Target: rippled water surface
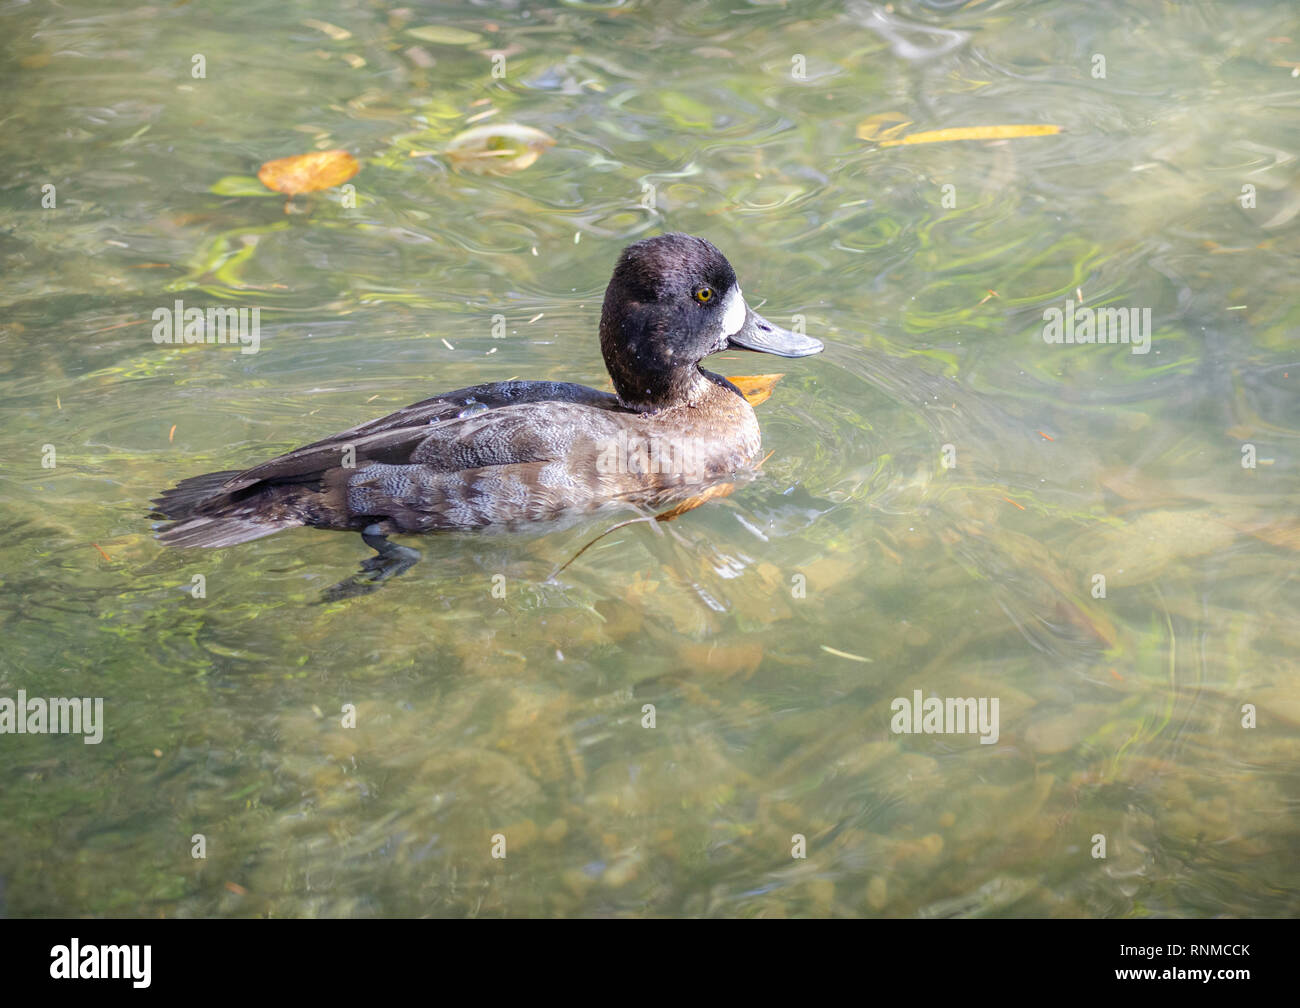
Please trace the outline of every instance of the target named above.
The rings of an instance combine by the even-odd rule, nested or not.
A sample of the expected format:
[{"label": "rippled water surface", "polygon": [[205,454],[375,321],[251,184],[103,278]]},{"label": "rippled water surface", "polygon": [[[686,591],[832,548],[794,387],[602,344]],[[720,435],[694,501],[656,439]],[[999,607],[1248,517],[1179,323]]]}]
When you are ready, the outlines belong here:
[{"label": "rippled water surface", "polygon": [[[103,697],[103,738],[0,734],[0,909],[11,915],[1039,915],[1291,915],[1300,910],[1300,585],[1297,220],[1300,209],[1300,20],[1292,3],[977,2],[431,4],[5,2],[1,5],[0,448],[6,521],[0,534],[0,696]],[[537,533],[412,538],[424,561],[371,595],[321,602],[369,554],[356,535],[302,529],[217,552],[168,550],[152,539],[148,499],[185,475],[249,464],[446,389],[517,376],[607,384],[595,337],[604,283],[623,244],[667,229],[701,234],[723,248],[764,315],[825,339],[826,353],[794,362],[731,352],[710,365],[726,374],[785,373],[759,414],[769,458],[760,478],[671,521],[621,528],[551,575],[614,521],[608,515]],[[155,344],[152,315],[175,303],[260,308],[260,350]],[[519,172],[475,175],[445,153],[467,125],[529,125],[556,141]],[[353,186],[286,201],[254,179],[264,160],[335,147],[361,161]],[[1044,314],[1068,307],[1150,309],[1150,346],[1047,343]],[[893,732],[894,699],[996,698],[998,736]],[[927,130],[1018,124],[1059,125],[1056,136],[888,144]]]}]

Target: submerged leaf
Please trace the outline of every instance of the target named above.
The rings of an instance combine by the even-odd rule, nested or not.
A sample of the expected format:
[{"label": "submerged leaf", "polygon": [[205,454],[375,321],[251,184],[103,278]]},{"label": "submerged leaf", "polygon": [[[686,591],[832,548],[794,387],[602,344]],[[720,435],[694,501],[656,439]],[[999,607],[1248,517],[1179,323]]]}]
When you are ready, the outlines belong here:
[{"label": "submerged leaf", "polygon": [[291,196],[296,194],[321,190],[342,184],[359,172],[360,167],[351,154],[343,150],[330,150],[286,157],[267,162],[258,170],[258,179],[268,188]]},{"label": "submerged leaf", "polygon": [[707,488],[700,493],[690,497],[666,511],[654,516],[657,521],[670,521],[683,514],[702,505],[712,499],[728,496],[736,489],[736,485],[732,483],[719,483]]},{"label": "submerged leaf", "polygon": [[819,647],[824,651],[835,656],[863,663],[873,663],[874,659],[852,653],[839,650],[824,644]]},{"label": "submerged leaf", "polygon": [[775,386],[785,374],[775,374],[740,376],[728,376],[726,380],[737,386],[751,406],[756,406],[766,401],[770,396]]},{"label": "submerged leaf", "polygon": [[881,147],[926,143],[965,140],[992,140],[1055,135],[1061,132],[1061,126],[1046,124],[1027,124],[973,127],[959,127],[911,134],[897,139],[883,139],[878,142]]},{"label": "submerged leaf", "polygon": [[259,180],[251,176],[232,175],[221,178],[210,187],[209,191],[216,195],[245,197],[252,196],[272,198],[272,194],[266,190]]},{"label": "submerged leaf", "polygon": [[486,40],[479,34],[465,30],[451,27],[435,25],[429,25],[408,29],[407,34],[422,41],[439,44],[461,46],[482,44]]},{"label": "submerged leaf", "polygon": [[352,32],[334,24],[316,19],[306,19],[301,24],[319,31],[327,35],[335,41],[343,41],[352,38]]},{"label": "submerged leaf", "polygon": [[1090,531],[1080,541],[1075,557],[1077,566],[1090,574],[1096,572],[1104,573],[1109,585],[1122,587],[1150,582],[1173,564],[1230,548],[1237,534],[1237,530],[1214,509],[1204,508],[1197,510],[1160,510],[1144,513],[1122,526]]},{"label": "submerged leaf", "polygon": [[1295,551],[1300,551],[1300,523],[1293,519],[1283,519],[1260,526],[1232,523],[1233,527],[1254,536],[1271,545]]},{"label": "submerged leaf", "polygon": [[544,149],[555,144],[554,139],[537,129],[512,123],[475,126],[460,133],[450,141],[446,154],[457,167],[476,173],[502,175],[521,170],[533,164]]},{"label": "submerged leaf", "polygon": [[894,139],[898,133],[912,124],[911,120],[905,119],[897,113],[885,112],[875,114],[862,121],[857,127],[856,134],[859,139],[877,141]]}]

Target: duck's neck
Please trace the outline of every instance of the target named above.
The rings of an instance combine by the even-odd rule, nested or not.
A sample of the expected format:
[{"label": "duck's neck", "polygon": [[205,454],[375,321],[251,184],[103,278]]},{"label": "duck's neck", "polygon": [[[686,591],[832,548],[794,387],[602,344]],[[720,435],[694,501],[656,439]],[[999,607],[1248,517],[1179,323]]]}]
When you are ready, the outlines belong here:
[{"label": "duck's neck", "polygon": [[635,375],[615,375],[611,368],[611,375],[617,395],[624,405],[639,412],[656,412],[675,407],[695,405],[713,390],[715,377],[697,366],[692,366],[665,373],[639,372]]},{"label": "duck's neck", "polygon": [[600,326],[602,353],[616,392],[621,401],[631,409],[644,412],[657,411],[697,400],[707,383],[697,363],[675,353],[674,346],[678,341],[652,327],[626,323],[623,332],[606,311]]}]

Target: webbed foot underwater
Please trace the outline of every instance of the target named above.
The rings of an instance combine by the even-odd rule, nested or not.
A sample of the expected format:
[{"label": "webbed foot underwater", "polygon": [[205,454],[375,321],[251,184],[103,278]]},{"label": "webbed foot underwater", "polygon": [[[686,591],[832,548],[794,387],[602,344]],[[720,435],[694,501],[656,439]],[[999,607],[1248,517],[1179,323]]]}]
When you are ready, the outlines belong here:
[{"label": "webbed foot underwater", "polygon": [[542,381],[495,382],[451,391],[249,468],[189,477],[156,499],[156,516],[170,521],[157,535],[164,544],[191,547],[226,547],[297,526],[361,531],[383,557],[383,536],[395,533],[519,526],[619,502],[651,506],[698,491],[757,463],[762,439],[753,409],[733,383],[699,366],[706,356],[727,349],[744,349],[794,358],[821,352],[822,342],[772,325],[747,307],[731,265],[711,243],[691,235],[667,234],[633,243],[620,255],[605,294],[600,325],[601,348],[615,394],[569,383]]}]

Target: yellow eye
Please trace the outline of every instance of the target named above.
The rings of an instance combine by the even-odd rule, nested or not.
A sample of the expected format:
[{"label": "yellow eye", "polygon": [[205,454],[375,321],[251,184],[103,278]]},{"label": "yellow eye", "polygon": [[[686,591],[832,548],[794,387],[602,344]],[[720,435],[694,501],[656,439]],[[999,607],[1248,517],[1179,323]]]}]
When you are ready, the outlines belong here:
[{"label": "yellow eye", "polygon": [[714,295],[712,288],[704,286],[697,289],[694,293],[695,299],[701,304],[706,304],[710,302]]}]

